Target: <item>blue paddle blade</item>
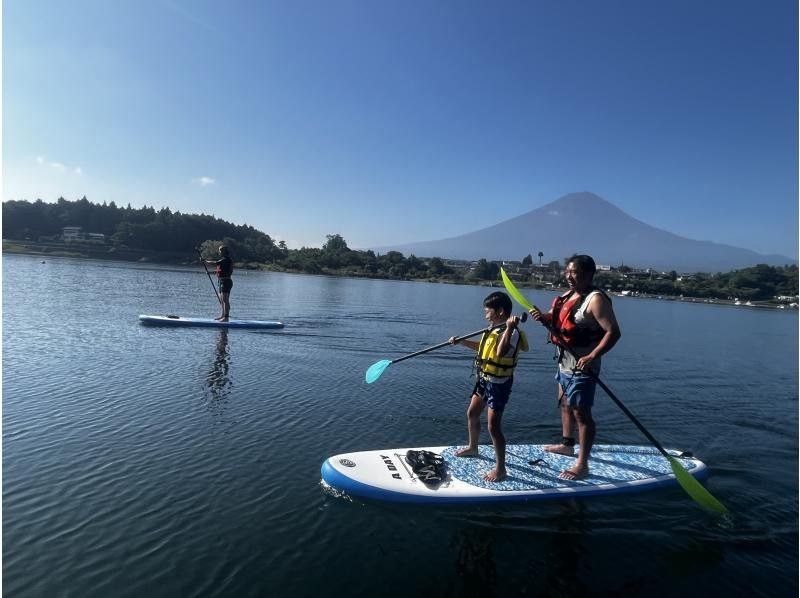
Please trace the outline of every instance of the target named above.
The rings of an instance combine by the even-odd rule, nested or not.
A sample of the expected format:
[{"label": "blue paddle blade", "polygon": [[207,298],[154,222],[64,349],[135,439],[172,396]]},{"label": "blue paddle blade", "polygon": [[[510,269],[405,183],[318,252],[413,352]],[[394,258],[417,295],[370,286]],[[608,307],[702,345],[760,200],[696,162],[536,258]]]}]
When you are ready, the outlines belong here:
[{"label": "blue paddle blade", "polygon": [[365,378],[367,383],[370,384],[376,381],[381,376],[384,371],[392,362],[391,360],[382,360],[377,362],[370,366],[366,372]]}]

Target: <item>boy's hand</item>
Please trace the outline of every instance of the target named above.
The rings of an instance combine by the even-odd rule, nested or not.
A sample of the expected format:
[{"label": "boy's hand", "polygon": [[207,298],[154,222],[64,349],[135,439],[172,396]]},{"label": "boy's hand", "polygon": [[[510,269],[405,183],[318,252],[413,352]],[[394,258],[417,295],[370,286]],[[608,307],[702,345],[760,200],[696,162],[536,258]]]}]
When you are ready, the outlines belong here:
[{"label": "boy's hand", "polygon": [[457,337],[453,336],[451,336],[448,340],[449,344],[453,345],[458,344],[458,340]]},{"label": "boy's hand", "polygon": [[512,330],[517,327],[521,319],[517,316],[510,316],[506,322],[506,325],[507,329]]},{"label": "boy's hand", "polygon": [[543,317],[542,313],[535,307],[533,307],[533,308],[529,310],[529,314],[533,317],[533,319],[537,321],[541,321]]}]

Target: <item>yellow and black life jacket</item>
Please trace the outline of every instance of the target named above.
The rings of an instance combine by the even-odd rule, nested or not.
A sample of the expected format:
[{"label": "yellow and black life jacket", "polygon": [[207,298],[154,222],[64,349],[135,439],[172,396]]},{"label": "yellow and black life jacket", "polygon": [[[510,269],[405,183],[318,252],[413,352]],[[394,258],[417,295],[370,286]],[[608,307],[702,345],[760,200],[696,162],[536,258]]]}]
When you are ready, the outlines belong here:
[{"label": "yellow and black life jacket", "polygon": [[519,336],[518,341],[512,353],[499,357],[495,356],[495,348],[499,342],[501,336],[504,332],[504,329],[497,329],[492,331],[488,331],[483,334],[480,341],[477,354],[476,363],[479,372],[497,377],[509,377],[513,375],[513,372],[518,360],[518,354],[520,350],[524,351],[528,351],[529,347],[525,333],[521,330],[517,329]]}]

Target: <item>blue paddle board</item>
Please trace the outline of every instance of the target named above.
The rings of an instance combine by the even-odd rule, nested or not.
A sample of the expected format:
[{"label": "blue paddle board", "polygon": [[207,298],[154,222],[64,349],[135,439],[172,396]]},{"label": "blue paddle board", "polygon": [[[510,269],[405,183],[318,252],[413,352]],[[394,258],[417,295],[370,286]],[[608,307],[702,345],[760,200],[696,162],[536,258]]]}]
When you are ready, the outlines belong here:
[{"label": "blue paddle board", "polygon": [[144,325],[161,326],[186,326],[205,327],[228,328],[272,329],[284,327],[283,323],[276,321],[244,320],[232,319],[226,322],[222,322],[208,318],[203,318],[183,317],[172,315],[139,315],[139,322]]},{"label": "blue paddle board", "polygon": [[[469,504],[588,497],[638,492],[678,485],[667,459],[652,446],[596,445],[592,448],[589,476],[581,480],[569,481],[559,478],[559,473],[575,464],[575,458],[546,452],[542,445],[507,445],[506,467],[509,476],[501,482],[487,482],[482,476],[496,464],[493,445],[481,445],[477,457],[457,457],[453,454],[460,446],[391,449],[346,453],[327,458],[321,469],[323,484],[353,497],[405,503]],[[440,484],[427,484],[415,473],[406,455],[409,450],[427,450],[442,456],[445,474]],[[668,450],[689,473],[701,481],[707,477],[707,469],[704,463],[677,450]]]}]

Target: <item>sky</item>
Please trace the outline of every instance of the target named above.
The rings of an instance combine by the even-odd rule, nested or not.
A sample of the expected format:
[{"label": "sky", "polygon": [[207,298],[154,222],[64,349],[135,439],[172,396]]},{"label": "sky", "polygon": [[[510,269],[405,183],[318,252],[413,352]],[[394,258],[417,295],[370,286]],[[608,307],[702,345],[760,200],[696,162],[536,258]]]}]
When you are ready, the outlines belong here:
[{"label": "sky", "polygon": [[56,201],[59,197],[208,214],[239,224],[249,224],[292,247],[320,247],[330,234],[340,234],[353,249],[455,237],[518,216],[573,192],[592,191],[645,223],[694,239],[709,240],[797,258],[798,252],[798,3],[787,0],[603,0],[450,1],[252,0],[3,0],[2,200]]}]

